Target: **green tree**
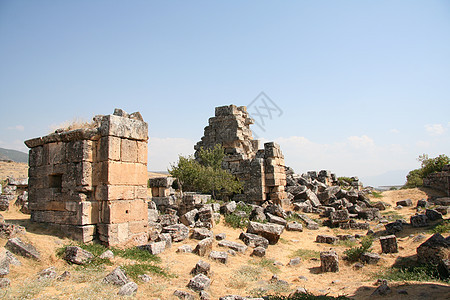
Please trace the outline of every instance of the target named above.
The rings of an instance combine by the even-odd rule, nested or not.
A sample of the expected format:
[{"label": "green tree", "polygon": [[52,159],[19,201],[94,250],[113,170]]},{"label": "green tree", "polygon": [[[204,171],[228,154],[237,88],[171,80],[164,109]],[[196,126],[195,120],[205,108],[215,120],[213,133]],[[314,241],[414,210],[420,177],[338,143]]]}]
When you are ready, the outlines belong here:
[{"label": "green tree", "polygon": [[410,171],[407,176],[407,181],[403,188],[410,188],[419,187],[423,185],[423,178],[424,178],[433,173],[442,171],[443,167],[448,164],[450,164],[450,159],[446,154],[442,154],[434,158],[429,158],[428,154],[421,154],[417,160],[421,163],[421,168]]},{"label": "green tree", "polygon": [[172,176],[178,179],[181,184],[184,191],[200,192],[212,194],[213,198],[222,198],[225,196],[241,192],[242,189],[242,185],[237,178],[227,171],[221,168],[223,160],[225,156],[223,149],[220,145],[216,145],[213,149],[205,149],[201,148],[198,153],[198,159],[196,160],[191,156],[186,157],[180,156],[177,165],[171,165],[169,172]]}]

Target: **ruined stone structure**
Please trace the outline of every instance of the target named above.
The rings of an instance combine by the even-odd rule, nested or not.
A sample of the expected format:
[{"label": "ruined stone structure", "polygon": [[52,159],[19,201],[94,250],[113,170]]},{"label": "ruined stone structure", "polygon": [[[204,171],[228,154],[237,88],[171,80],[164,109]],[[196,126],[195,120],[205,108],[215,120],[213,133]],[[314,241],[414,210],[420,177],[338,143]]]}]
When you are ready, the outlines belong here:
[{"label": "ruined stone structure", "polygon": [[448,197],[449,195],[450,197],[450,164],[445,166],[444,166],[441,172],[432,173],[425,178],[423,180],[423,184],[424,186],[436,189],[446,193]]},{"label": "ruined stone structure", "polygon": [[286,184],[286,177],[284,161],[284,157],[279,146],[272,142],[264,144],[264,149],[259,149],[259,140],[254,140],[251,133],[250,125],[254,123],[253,119],[249,116],[245,106],[238,107],[234,105],[216,107],[215,112],[215,117],[209,118],[209,124],[204,130],[204,135],[201,140],[195,147],[196,153],[201,147],[205,148],[213,148],[216,144],[220,144],[224,149],[226,156],[224,160],[223,168],[228,170],[239,178],[244,185],[244,193],[241,195],[237,195],[236,199],[248,202],[260,203],[265,200],[271,200],[278,202],[286,198],[285,188]]},{"label": "ruined stone structure", "polygon": [[32,139],[25,142],[29,149],[29,206],[32,221],[46,223],[60,227],[69,236],[87,243],[95,238],[108,245],[141,244],[147,242],[147,154],[148,126],[138,112],[129,115],[117,108],[113,115],[96,116],[88,128],[72,130],[58,130],[46,136]]}]

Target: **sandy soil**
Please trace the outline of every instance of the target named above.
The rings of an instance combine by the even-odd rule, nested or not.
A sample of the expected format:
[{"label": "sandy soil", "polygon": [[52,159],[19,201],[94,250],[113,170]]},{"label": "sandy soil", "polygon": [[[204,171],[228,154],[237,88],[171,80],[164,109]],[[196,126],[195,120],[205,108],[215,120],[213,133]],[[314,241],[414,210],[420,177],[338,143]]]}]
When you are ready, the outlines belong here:
[{"label": "sandy soil", "polygon": [[[229,257],[227,266],[193,254],[183,254],[175,253],[178,247],[185,244],[195,247],[197,241],[189,239],[180,243],[174,243],[172,247],[159,255],[161,260],[160,266],[166,268],[174,277],[168,278],[150,274],[152,280],[148,283],[138,282],[139,287],[136,299],[177,299],[172,295],[175,289],[189,291],[186,286],[191,278],[190,271],[200,259],[210,262],[212,272],[210,293],[212,300],[228,294],[247,296],[251,294],[256,295],[259,288],[277,288],[268,282],[275,272],[279,279],[288,281],[290,291],[301,286],[314,294],[345,295],[355,299],[378,299],[370,295],[376,288],[375,282],[382,272],[391,267],[399,257],[414,257],[417,248],[421,242],[413,242],[414,237],[420,234],[431,236],[426,229],[412,229],[398,236],[399,254],[382,254],[379,242],[375,241],[371,251],[381,255],[382,259],[376,266],[367,265],[356,271],[353,264],[340,260],[340,271],[336,273],[320,273],[320,261],[314,258],[303,259],[299,265],[291,267],[287,265],[297,249],[307,249],[317,251],[334,249],[341,256],[348,246],[321,244],[316,243],[315,239],[318,234],[365,234],[365,231],[332,229],[320,226],[320,230],[305,230],[301,232],[284,232],[278,244],[269,247],[265,258],[254,258],[250,256],[251,248],[244,254]],[[42,260],[38,262],[18,256],[23,266],[11,266],[11,271],[7,277],[11,279],[11,289],[0,290],[0,296],[10,299],[120,299],[117,295],[118,287],[101,284],[101,279],[111,270],[119,265],[132,262],[119,258],[113,259],[114,266],[106,266],[104,270],[84,270],[68,264],[56,256],[57,249],[72,242],[58,232],[42,225],[30,223],[28,216],[14,210],[2,213],[8,222],[25,226],[28,233],[20,238],[31,243],[42,253]],[[450,299],[450,286],[443,283],[433,282],[391,282],[392,293],[382,299]],[[371,200],[376,201],[380,200],[395,205],[396,201],[408,198],[412,199],[414,203],[435,193],[428,190],[410,189],[412,190],[391,191],[383,193],[383,198]],[[59,274],[68,269],[73,275],[68,281],[62,282],[55,281],[43,282],[36,281],[37,273],[50,266],[55,266]],[[238,241],[240,230],[230,228],[222,221],[213,228],[214,234],[223,233],[227,234],[227,240]],[[389,211],[394,211],[408,220],[411,215],[415,213],[415,209],[405,208],[397,210],[391,207]],[[284,265],[276,267],[262,267],[261,264],[270,260],[277,261]],[[372,227],[375,231],[384,229],[381,224],[372,223]],[[215,243],[212,250],[227,251]],[[398,290],[407,290],[407,295],[398,294]],[[6,239],[0,239],[0,247],[6,244]],[[310,217],[318,218],[311,213]]]}]

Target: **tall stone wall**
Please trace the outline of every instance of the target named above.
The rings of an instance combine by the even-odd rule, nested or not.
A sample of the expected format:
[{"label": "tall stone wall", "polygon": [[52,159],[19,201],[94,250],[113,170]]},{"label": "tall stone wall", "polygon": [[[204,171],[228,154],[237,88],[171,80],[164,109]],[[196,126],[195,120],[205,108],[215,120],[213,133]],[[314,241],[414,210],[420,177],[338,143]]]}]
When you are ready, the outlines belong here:
[{"label": "tall stone wall", "polygon": [[259,140],[254,140],[249,126],[255,122],[249,115],[245,106],[238,107],[234,105],[215,107],[215,116],[209,119],[209,125],[204,128],[204,135],[195,147],[197,157],[200,147],[212,149],[216,144],[220,144],[224,149],[226,156],[223,163],[223,168],[228,170],[239,178],[244,186],[244,194],[236,196],[236,199],[257,203],[270,199],[276,202],[286,198],[286,194],[284,191],[286,184],[286,178],[284,160],[280,147],[274,142],[264,144],[264,149],[259,149]]},{"label": "tall stone wall", "polygon": [[147,241],[147,209],[146,205],[148,125],[143,120],[139,112],[129,115],[117,108],[113,115],[97,116],[89,128],[66,131],[60,129],[49,135],[29,140],[24,143],[30,148],[29,155],[29,206],[32,221],[46,223],[58,226],[71,237],[85,242],[92,241],[95,237],[107,245],[142,244]]},{"label": "tall stone wall", "polygon": [[445,166],[444,166],[442,171],[441,172],[433,173],[429,175],[425,178],[423,180],[423,185],[434,189],[439,190],[447,194],[447,196],[450,196],[450,164]]}]

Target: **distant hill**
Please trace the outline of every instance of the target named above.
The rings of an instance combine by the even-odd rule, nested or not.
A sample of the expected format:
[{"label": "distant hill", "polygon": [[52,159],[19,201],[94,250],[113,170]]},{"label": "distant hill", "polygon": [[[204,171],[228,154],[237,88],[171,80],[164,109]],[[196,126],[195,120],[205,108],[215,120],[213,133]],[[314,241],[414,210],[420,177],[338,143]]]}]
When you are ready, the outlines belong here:
[{"label": "distant hill", "polygon": [[10,160],[16,162],[28,163],[28,154],[20,151],[9,149],[0,148],[0,160]]}]

